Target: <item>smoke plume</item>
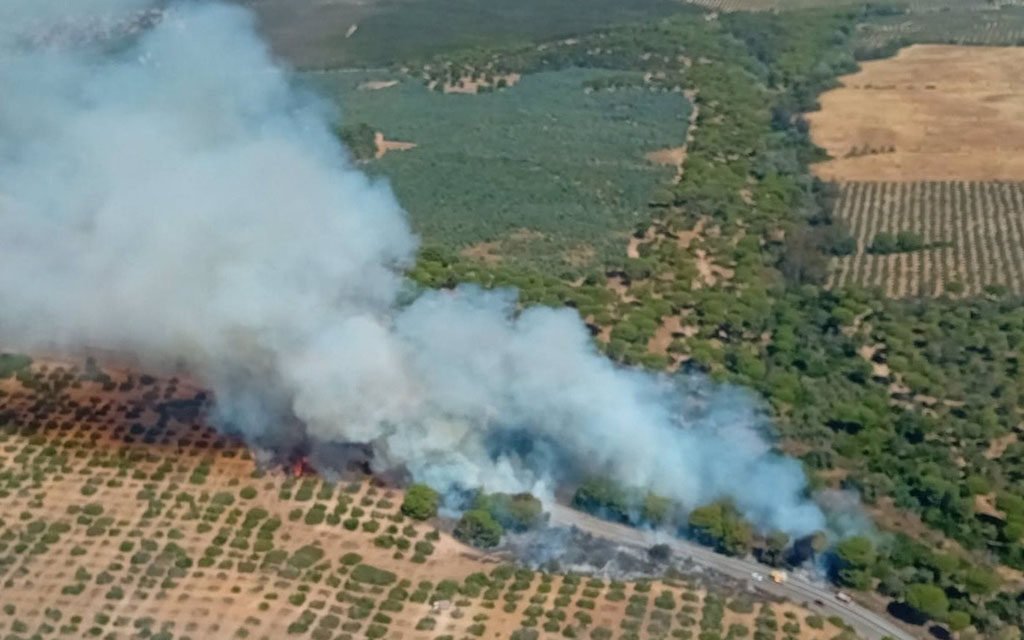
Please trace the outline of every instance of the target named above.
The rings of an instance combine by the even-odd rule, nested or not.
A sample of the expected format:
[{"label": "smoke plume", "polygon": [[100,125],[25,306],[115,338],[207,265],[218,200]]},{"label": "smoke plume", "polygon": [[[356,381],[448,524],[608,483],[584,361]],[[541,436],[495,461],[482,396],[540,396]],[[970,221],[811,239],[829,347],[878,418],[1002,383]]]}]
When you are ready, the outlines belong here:
[{"label": "smoke plume", "polygon": [[[215,392],[220,421],[262,447],[297,436],[314,443],[367,442],[380,469],[400,466],[441,490],[476,487],[551,495],[557,484],[595,472],[667,496],[690,508],[726,496],[757,524],[803,535],[825,524],[820,510],[805,497],[805,479],[798,463],[771,452],[758,402],[743,391],[691,377],[674,379],[616,366],[599,354],[579,317],[571,309],[518,308],[514,292],[461,287],[451,291],[415,292],[402,273],[414,260],[418,243],[388,185],[360,173],[330,132],[335,116],[327,105],[299,89],[262,43],[247,12],[210,3],[172,3],[145,29],[128,28],[151,3],[139,0],[2,0],[0,15],[0,338],[20,347],[54,343],[128,350],[149,358],[183,359]],[[84,33],[98,25],[102,34],[132,37],[115,45]]]}]

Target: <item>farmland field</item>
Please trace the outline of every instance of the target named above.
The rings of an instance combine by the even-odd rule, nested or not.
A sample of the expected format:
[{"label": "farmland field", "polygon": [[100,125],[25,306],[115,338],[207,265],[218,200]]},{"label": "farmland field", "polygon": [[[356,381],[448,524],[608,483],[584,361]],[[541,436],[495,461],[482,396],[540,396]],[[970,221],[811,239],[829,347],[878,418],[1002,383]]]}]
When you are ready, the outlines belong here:
[{"label": "farmland field", "polygon": [[[336,96],[344,107],[343,118],[346,123],[367,123],[392,139],[416,143],[414,150],[387,154],[366,168],[387,175],[402,203],[406,203],[417,231],[427,243],[484,254],[502,247],[505,259],[523,258],[549,265],[584,268],[603,256],[620,253],[633,226],[648,219],[647,203],[657,185],[671,183],[675,169],[646,160],[647,153],[684,143],[690,108],[682,93],[641,88],[589,91],[585,83],[622,74],[598,70],[568,69],[563,71],[529,74],[507,89],[471,95],[428,90],[421,82],[374,72],[311,74],[312,80],[328,95]],[[402,80],[380,91],[359,89],[365,82]]]},{"label": "farmland field", "polygon": [[1008,6],[998,10],[961,10],[917,13],[878,17],[858,26],[857,45],[866,50],[877,50],[898,44],[922,43],[997,46],[1011,46],[1024,44],[1024,8],[1017,6]]},{"label": "farmland field", "polygon": [[445,635],[510,638],[520,628],[541,628],[551,635],[612,637],[612,629],[644,629],[653,635],[701,630],[722,634],[736,624],[747,629],[782,626],[808,640],[824,640],[837,634],[835,626],[788,602],[756,603],[748,595],[730,596],[687,579],[621,582],[515,568],[480,554],[434,528],[435,522],[413,521],[400,513],[401,493],[365,479],[336,483],[259,468],[243,445],[215,433],[202,421],[205,393],[179,378],[157,378],[119,369],[102,370],[50,360],[33,364],[0,382],[0,582],[0,635],[5,638],[70,637],[179,639],[382,638],[428,639]]},{"label": "farmland field", "polygon": [[[857,0],[683,0],[687,3],[718,11],[783,11],[830,7],[852,6],[863,4]],[[896,7],[901,7],[913,12],[927,12],[952,9],[991,9],[993,4],[984,0],[898,0],[890,4]],[[1021,5],[1020,0],[1002,0],[999,5]]]},{"label": "farmland field", "polygon": [[[1003,287],[1017,294],[1024,290],[1024,184],[991,182],[925,182],[903,183],[855,182],[843,185],[837,215],[849,223],[857,244],[856,254],[836,260],[830,282],[833,287],[852,285],[881,288],[888,297],[936,296],[944,293],[978,295],[990,287]],[[915,232],[927,243],[943,246],[882,255],[872,255],[867,251],[878,233]]]},{"label": "farmland field", "polygon": [[813,140],[827,150],[832,159],[814,166],[815,172],[824,179],[842,181],[875,181],[1024,180],[1024,89],[1019,72],[1024,66],[1024,48],[990,48],[937,45],[917,45],[901,50],[895,58],[865,63],[860,71],[842,78],[842,86],[820,96],[821,110],[807,114]]},{"label": "farmland field", "polygon": [[561,0],[557,3],[546,0],[386,0],[237,0],[254,9],[267,36],[276,52],[300,68],[331,68],[384,65],[462,47],[484,47],[569,36],[607,26],[666,16],[680,11],[679,0]]}]

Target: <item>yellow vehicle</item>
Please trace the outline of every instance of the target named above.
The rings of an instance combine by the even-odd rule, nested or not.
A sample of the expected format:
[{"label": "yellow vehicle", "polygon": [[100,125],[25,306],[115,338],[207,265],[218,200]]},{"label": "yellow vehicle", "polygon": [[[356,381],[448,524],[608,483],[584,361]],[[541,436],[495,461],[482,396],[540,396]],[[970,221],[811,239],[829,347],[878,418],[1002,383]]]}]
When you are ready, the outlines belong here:
[{"label": "yellow vehicle", "polygon": [[777,570],[773,570],[770,575],[772,581],[779,584],[785,583],[789,577],[785,571]]}]

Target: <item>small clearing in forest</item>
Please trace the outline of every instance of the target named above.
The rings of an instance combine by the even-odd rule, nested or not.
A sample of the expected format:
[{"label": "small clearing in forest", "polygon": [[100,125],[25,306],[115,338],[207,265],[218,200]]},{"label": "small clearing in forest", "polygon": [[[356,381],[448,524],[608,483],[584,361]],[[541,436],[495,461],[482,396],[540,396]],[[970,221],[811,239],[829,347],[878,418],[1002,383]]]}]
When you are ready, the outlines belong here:
[{"label": "small clearing in forest", "polygon": [[382,132],[376,132],[374,140],[376,148],[375,158],[380,159],[387,153],[393,151],[404,151],[412,149],[416,147],[417,143],[387,140]]}]

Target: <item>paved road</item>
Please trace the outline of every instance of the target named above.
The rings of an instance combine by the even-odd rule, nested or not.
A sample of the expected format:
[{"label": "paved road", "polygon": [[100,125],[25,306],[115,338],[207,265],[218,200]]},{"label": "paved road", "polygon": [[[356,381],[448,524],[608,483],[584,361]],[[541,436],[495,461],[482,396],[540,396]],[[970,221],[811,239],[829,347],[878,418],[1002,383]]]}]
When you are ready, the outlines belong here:
[{"label": "paved road", "polygon": [[[626,545],[646,548],[657,543],[667,543],[677,555],[691,559],[695,563],[739,580],[750,581],[754,572],[768,576],[772,569],[757,562],[724,556],[685,540],[660,536],[656,533],[609,522],[561,505],[549,506],[552,525],[574,527],[589,534]],[[918,636],[908,632],[891,619],[854,603],[843,603],[835,599],[835,593],[828,585],[812,582],[793,574],[785,583],[777,584],[767,579],[754,583],[759,590],[788,599],[797,603],[807,603],[808,608],[824,616],[839,615],[851,626],[859,636],[868,640],[879,640],[887,636],[901,640],[918,640]]]}]

